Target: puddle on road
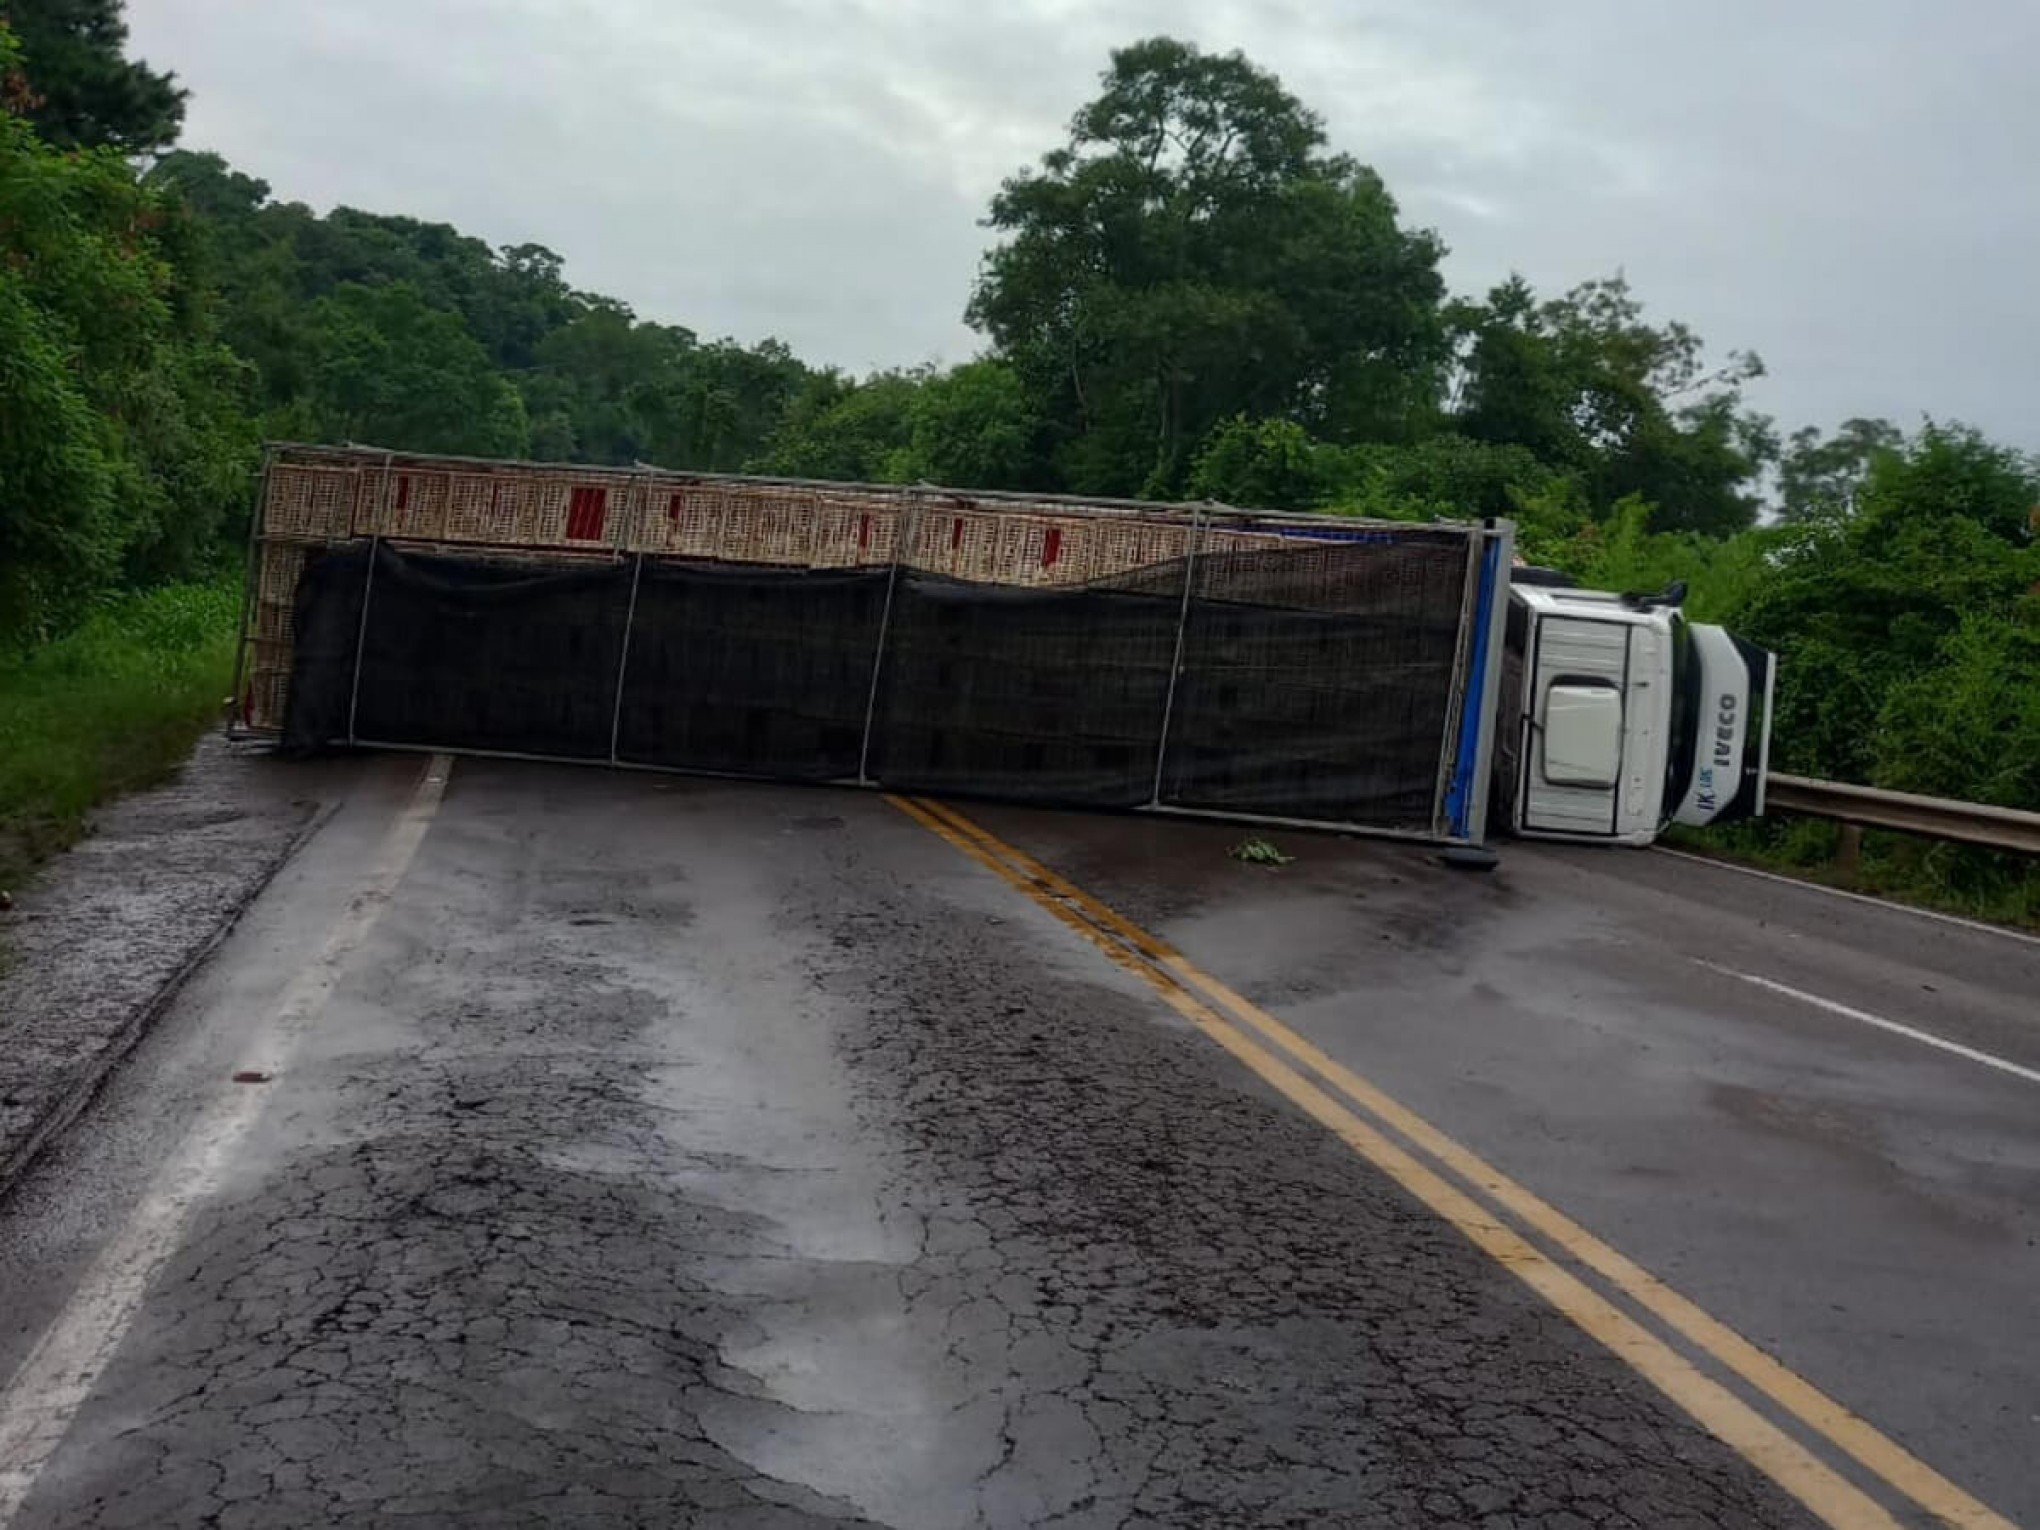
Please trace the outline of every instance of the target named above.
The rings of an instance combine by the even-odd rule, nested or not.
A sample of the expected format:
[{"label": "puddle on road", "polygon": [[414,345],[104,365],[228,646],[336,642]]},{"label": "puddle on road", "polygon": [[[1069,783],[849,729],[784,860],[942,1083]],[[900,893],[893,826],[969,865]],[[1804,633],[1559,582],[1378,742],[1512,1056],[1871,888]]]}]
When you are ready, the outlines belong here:
[{"label": "puddle on road", "polygon": [[[704,1249],[683,1272],[743,1312],[719,1343],[719,1358],[747,1382],[690,1400],[713,1443],[762,1474],[850,1504],[900,1530],[937,1530],[975,1517],[977,1479],[999,1460],[1001,1405],[977,1401],[949,1348],[954,1339],[924,1290],[908,1296],[926,1235],[924,1222],[897,1202],[899,1162],[882,1133],[858,1117],[837,1042],[840,1018],[789,938],[760,939],[775,926],[775,910],[728,897],[699,913],[680,962],[670,950],[623,962],[632,982],[658,986],[666,1005],[645,1039],[658,1059],[639,1079],[638,1097],[652,1112],[667,1155],[658,1176],[689,1202],[748,1219],[747,1247]],[[796,820],[801,826],[836,827],[832,818]]]}]

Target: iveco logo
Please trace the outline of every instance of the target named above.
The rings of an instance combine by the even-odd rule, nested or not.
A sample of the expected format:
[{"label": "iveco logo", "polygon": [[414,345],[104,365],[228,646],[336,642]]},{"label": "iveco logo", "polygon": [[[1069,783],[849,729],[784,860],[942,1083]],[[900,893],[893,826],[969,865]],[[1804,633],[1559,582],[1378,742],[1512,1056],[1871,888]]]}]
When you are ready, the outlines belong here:
[{"label": "iveco logo", "polygon": [[1716,766],[1726,767],[1732,763],[1737,721],[1736,711],[1737,701],[1734,693],[1724,693],[1720,699],[1714,738],[1713,757]]},{"label": "iveco logo", "polygon": [[1717,768],[1725,773],[1732,767],[1734,760],[1734,746],[1738,724],[1738,702],[1735,693],[1723,693],[1718,700],[1711,761],[1700,766],[1697,785],[1696,804],[1701,811],[1711,814],[1719,804],[1716,783]]}]

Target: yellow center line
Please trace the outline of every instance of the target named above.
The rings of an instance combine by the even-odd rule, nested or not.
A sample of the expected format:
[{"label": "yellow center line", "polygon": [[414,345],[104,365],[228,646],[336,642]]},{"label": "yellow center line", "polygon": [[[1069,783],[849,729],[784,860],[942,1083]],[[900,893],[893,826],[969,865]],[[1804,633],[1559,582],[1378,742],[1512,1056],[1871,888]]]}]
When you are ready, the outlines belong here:
[{"label": "yellow center line", "polygon": [[1039,862],[946,805],[891,797],[889,801],[1023,892],[1156,988],[1173,1007],[1433,1209],[1833,1525],[1895,1524],[1882,1509],[1744,1403],[1524,1240],[1499,1219],[1233,1025],[1227,1015],[1247,1025],[1362,1109],[1603,1278],[1814,1431],[1945,1523],[1967,1530],[2016,1530],[2010,1523],[1857,1416],[1469,1150],[1149,933]]}]

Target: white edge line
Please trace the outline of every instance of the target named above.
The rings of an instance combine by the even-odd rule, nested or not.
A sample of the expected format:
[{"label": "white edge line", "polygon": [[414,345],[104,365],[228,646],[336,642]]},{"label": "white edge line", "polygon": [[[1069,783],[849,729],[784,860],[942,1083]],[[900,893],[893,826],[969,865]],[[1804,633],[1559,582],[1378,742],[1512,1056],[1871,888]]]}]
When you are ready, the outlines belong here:
[{"label": "white edge line", "polygon": [[[266,1091],[235,1084],[213,1099],[150,1184],[125,1225],[96,1258],[64,1307],[0,1392],[0,1530],[11,1524],[118,1349],[156,1276],[180,1246],[189,1217],[217,1187],[246,1135],[263,1112]],[[300,1036],[320,1012],[345,973],[349,960],[378,922],[436,813],[452,765],[451,756],[436,753],[379,846],[370,871],[316,957],[286,987],[264,1033],[251,1039],[245,1061],[271,1075],[282,1070]]]},{"label": "white edge line", "polygon": [[1697,965],[1876,1028],[1907,1038],[2039,1085],[2040,1069],[2029,1068],[1994,1055],[1939,1036],[1790,986],[1765,977],[1697,958],[1691,958]]},{"label": "white edge line", "polygon": [[1931,909],[1910,905],[1730,861],[1655,844],[1652,849],[1659,854],[1868,905],[1895,913],[1927,919],[2014,941],[2040,946],[2040,936],[2020,930]]}]

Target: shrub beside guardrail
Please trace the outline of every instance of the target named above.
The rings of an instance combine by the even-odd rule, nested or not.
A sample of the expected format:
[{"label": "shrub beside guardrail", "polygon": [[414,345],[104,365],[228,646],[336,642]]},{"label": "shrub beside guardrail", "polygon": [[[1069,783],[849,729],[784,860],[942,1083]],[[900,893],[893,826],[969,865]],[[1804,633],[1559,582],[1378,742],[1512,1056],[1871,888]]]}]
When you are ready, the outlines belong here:
[{"label": "shrub beside guardrail", "polygon": [[2040,857],[2040,813],[1775,773],[1767,776],[1766,810],[1824,818],[1848,824],[1970,844],[2000,851]]}]

